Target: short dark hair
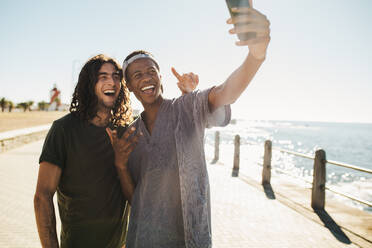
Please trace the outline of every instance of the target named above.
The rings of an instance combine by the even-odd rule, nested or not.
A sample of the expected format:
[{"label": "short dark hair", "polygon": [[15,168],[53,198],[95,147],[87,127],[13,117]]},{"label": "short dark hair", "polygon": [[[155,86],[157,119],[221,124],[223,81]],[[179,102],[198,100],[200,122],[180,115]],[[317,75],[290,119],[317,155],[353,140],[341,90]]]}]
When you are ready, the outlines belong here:
[{"label": "short dark hair", "polygon": [[112,111],[111,123],[115,126],[119,126],[129,124],[132,120],[132,112],[130,104],[129,91],[123,81],[123,73],[120,64],[114,59],[102,54],[100,54],[93,57],[87,61],[80,72],[77,84],[73,93],[71,105],[69,110],[80,119],[84,121],[88,121],[92,119],[96,116],[98,109],[98,99],[95,93],[95,86],[98,81],[98,73],[104,63],[111,63],[119,73],[121,86],[118,98]]},{"label": "short dark hair", "polygon": [[[136,50],[131,53],[125,58],[123,63],[127,61],[133,57],[139,54],[144,54],[148,55],[152,57],[154,57],[151,53],[143,50]],[[127,69],[124,73],[124,78],[127,82],[128,80],[128,78]],[[160,68],[157,62],[153,59],[152,59],[155,64],[155,65],[159,72],[160,70]]]}]

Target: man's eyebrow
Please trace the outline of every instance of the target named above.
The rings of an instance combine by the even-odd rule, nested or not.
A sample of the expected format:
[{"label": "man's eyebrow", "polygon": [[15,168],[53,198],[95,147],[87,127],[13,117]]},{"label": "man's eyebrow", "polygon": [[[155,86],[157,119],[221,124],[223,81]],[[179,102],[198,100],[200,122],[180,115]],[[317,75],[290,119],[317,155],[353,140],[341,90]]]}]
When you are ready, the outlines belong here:
[{"label": "man's eyebrow", "polygon": [[[156,69],[156,66],[152,65],[147,67],[146,66],[145,70],[154,69]],[[137,73],[141,73],[143,71],[139,70],[136,70],[138,71],[135,71],[131,74],[134,75]]]},{"label": "man's eyebrow", "polygon": [[134,75],[138,73],[141,73],[141,71],[139,70],[135,71],[131,74]]},{"label": "man's eyebrow", "polygon": [[[109,73],[107,72],[100,72],[99,71],[98,76],[103,75],[109,75]],[[112,75],[120,75],[120,72],[118,71],[114,72],[113,71]]]}]

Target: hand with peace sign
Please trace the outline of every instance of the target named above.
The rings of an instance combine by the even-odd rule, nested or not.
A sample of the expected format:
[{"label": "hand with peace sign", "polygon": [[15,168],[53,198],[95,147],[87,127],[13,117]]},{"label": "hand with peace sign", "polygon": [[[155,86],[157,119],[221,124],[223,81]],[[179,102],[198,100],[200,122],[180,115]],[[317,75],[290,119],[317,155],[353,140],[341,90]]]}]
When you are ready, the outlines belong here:
[{"label": "hand with peace sign", "polygon": [[255,37],[251,38],[247,40],[240,40],[235,43],[239,46],[248,46],[250,55],[251,54],[257,59],[264,59],[266,55],[267,48],[270,41],[270,23],[266,16],[254,9],[252,4],[252,0],[249,0],[249,7],[235,7],[231,9],[233,17],[228,19],[227,22],[229,24],[234,24],[234,28],[230,29],[228,33],[233,34],[256,33]]},{"label": "hand with peace sign", "polygon": [[182,93],[182,95],[192,92],[197,86],[199,82],[199,78],[198,75],[195,74],[190,72],[191,73],[182,74],[181,76],[172,66],[171,70],[173,74],[178,80],[177,84]]}]

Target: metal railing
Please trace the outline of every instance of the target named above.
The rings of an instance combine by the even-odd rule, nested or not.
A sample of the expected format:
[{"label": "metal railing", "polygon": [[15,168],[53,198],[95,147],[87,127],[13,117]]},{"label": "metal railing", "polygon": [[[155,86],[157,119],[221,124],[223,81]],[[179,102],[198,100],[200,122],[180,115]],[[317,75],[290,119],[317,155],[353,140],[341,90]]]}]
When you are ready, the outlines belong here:
[{"label": "metal railing", "polygon": [[[372,170],[365,168],[356,166],[341,162],[330,160],[325,161],[329,164],[332,164],[338,166],[355,170],[372,174]],[[290,154],[314,160],[315,157],[313,156],[308,155],[292,151],[280,148],[274,147],[271,149],[277,150],[281,152]],[[259,144],[254,144],[257,145]],[[253,144],[252,142],[251,144]]]},{"label": "metal railing", "polygon": [[[286,153],[312,160],[314,161],[314,167],[313,180],[312,182],[300,177],[296,177],[312,185],[312,193],[311,206],[315,209],[324,209],[325,201],[325,190],[329,191],[370,207],[372,207],[372,203],[349,194],[340,191],[332,187],[326,186],[326,176],[325,169],[327,163],[330,164],[358,171],[365,173],[372,174],[372,170],[365,168],[340,162],[330,160],[326,160],[326,153],[324,150],[320,149],[315,152],[315,156],[313,156],[276,147],[272,147],[272,144],[270,140],[266,140],[265,143],[262,176],[262,184],[270,184],[272,166],[271,165],[272,149],[276,150],[283,153]],[[238,176],[239,172],[240,146],[240,135],[235,135],[234,156],[233,176]],[[219,131],[216,131],[215,136],[215,157],[213,161],[216,162],[219,158]],[[291,175],[284,170],[274,168],[282,173],[289,175]],[[250,143],[252,145],[260,145],[257,143]]]}]

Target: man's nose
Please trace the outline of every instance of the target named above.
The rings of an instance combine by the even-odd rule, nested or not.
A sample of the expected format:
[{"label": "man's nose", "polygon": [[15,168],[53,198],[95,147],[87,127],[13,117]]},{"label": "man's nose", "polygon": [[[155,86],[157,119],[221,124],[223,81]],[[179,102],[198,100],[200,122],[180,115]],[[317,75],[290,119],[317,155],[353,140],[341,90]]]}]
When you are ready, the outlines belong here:
[{"label": "man's nose", "polygon": [[108,77],[108,78],[106,82],[107,84],[114,85],[115,84],[115,80],[114,80],[113,76],[112,76]]},{"label": "man's nose", "polygon": [[152,77],[153,76],[149,73],[144,73],[142,79],[142,81],[147,81],[151,79]]}]

